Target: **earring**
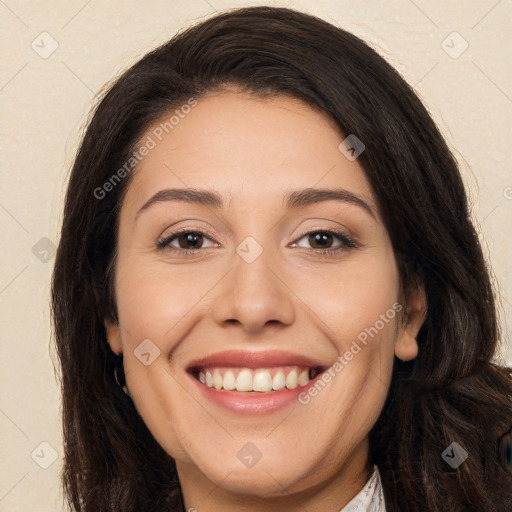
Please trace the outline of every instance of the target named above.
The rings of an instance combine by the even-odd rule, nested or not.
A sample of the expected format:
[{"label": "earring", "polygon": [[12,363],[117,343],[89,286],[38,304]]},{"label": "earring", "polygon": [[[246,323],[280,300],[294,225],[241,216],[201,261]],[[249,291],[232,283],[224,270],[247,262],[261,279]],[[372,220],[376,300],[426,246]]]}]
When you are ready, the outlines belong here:
[{"label": "earring", "polygon": [[114,368],[113,372],[114,378],[119,387],[121,387],[126,395],[130,396],[126,383],[125,375],[124,373],[123,358],[122,354],[116,354],[116,359]]}]

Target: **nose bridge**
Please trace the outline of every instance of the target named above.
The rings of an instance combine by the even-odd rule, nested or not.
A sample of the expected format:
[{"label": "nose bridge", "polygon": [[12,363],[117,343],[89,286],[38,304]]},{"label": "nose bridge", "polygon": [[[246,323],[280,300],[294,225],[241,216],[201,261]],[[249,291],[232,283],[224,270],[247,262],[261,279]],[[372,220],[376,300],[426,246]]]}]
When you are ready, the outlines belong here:
[{"label": "nose bridge", "polygon": [[226,276],[226,280],[214,302],[214,318],[217,323],[237,322],[251,332],[256,332],[269,323],[279,323],[287,325],[293,322],[294,318],[293,294],[278,276],[279,274],[277,258],[278,252],[269,247],[265,248],[253,236],[248,236],[238,244],[233,255],[232,271]]}]

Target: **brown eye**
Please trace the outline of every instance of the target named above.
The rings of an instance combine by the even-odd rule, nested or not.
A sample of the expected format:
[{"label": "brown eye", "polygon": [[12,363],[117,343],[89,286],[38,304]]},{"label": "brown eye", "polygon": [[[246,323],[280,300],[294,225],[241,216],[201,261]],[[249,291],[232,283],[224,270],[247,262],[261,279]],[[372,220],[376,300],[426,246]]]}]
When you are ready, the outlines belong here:
[{"label": "brown eye", "polygon": [[333,235],[327,232],[316,232],[308,235],[308,240],[312,247],[320,249],[330,248],[333,241]]},{"label": "brown eye", "polygon": [[176,237],[178,241],[180,248],[185,249],[197,249],[201,247],[203,240],[202,234],[195,232],[186,232],[188,233],[181,234]]},{"label": "brown eye", "polygon": [[[355,248],[359,246],[349,237],[343,233],[333,232],[325,230],[317,230],[304,234],[297,245],[300,247],[305,247],[309,244],[309,248],[315,249],[319,252],[331,252],[342,251],[351,248]],[[306,240],[306,245],[301,244],[302,240]],[[337,242],[337,245],[332,245]]]},{"label": "brown eye", "polygon": [[[183,250],[183,252],[192,252],[196,250],[213,247],[210,237],[206,236],[201,232],[184,230],[182,231],[173,233],[161,240],[157,244],[157,248],[161,249],[166,248],[178,251]],[[209,243],[210,245],[204,246],[205,242]]]}]

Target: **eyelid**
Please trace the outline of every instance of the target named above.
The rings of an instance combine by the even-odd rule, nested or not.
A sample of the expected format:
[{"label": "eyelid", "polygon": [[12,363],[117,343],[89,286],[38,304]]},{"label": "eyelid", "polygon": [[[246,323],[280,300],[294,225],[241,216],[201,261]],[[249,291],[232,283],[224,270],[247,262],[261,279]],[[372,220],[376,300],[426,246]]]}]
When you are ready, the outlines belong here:
[{"label": "eyelid", "polygon": [[[339,239],[346,248],[358,248],[360,247],[359,243],[355,240],[353,236],[346,233],[340,231],[336,229],[322,228],[316,227],[318,228],[309,228],[304,232],[297,238],[297,242],[293,242],[294,245],[303,238],[311,234],[320,232],[330,234]],[[337,249],[342,249],[343,247],[338,248],[316,249],[311,249],[317,252],[322,253],[322,251],[334,251]]]},{"label": "eyelid", "polygon": [[190,249],[188,250],[175,248],[169,245],[172,240],[182,233],[195,233],[203,235],[208,235],[205,237],[218,244],[213,238],[213,234],[207,229],[203,228],[198,229],[194,228],[187,227],[183,228],[180,228],[173,231],[167,235],[160,237],[156,244],[157,248],[162,249],[169,248],[172,250],[174,249],[178,251],[187,252],[197,252],[203,249]]}]

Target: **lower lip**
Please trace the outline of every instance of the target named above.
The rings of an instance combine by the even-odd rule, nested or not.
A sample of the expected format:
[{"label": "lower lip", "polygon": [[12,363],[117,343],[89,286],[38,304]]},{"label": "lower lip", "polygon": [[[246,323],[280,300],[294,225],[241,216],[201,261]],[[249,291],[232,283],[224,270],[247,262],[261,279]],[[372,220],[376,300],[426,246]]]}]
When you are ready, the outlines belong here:
[{"label": "lower lip", "polygon": [[294,402],[299,404],[298,398],[301,393],[306,392],[308,388],[314,384],[321,374],[320,374],[306,384],[293,389],[285,389],[266,393],[264,392],[258,392],[246,393],[222,390],[211,388],[201,383],[198,379],[191,375],[189,376],[199,388],[201,393],[203,393],[206,399],[226,408],[239,413],[253,414],[266,413],[272,412],[283,408]]}]

